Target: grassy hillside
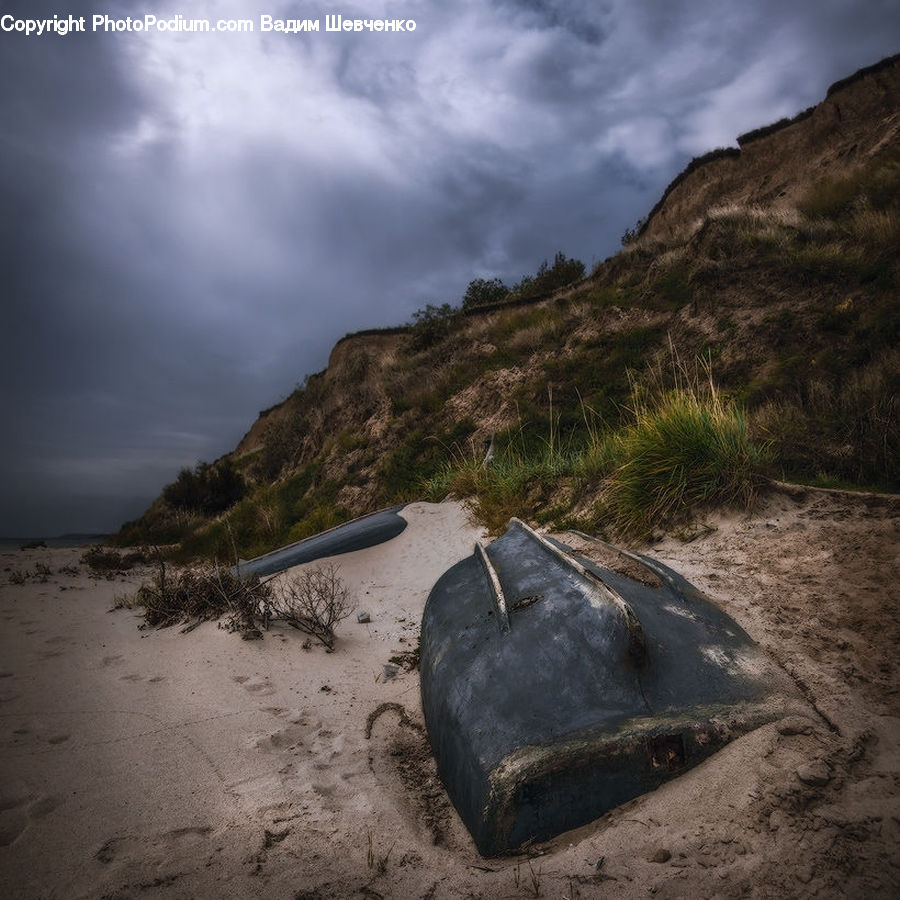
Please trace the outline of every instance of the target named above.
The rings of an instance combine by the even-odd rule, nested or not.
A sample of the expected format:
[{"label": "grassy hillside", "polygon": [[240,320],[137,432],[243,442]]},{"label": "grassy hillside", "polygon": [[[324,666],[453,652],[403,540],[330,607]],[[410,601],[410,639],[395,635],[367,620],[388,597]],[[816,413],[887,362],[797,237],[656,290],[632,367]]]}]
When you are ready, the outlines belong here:
[{"label": "grassy hillside", "polygon": [[[512,514],[614,534],[639,534],[684,521],[700,504],[749,501],[768,477],[896,491],[900,482],[897,411],[900,262],[900,155],[893,140],[823,178],[821,167],[792,186],[793,203],[766,206],[713,202],[699,218],[660,241],[648,231],[589,275],[544,297],[535,288],[546,267],[497,304],[426,308],[411,327],[350,336],[336,346],[326,370],[310,378],[283,403],[264,412],[234,453],[212,465],[182,474],[138,521],[123,526],[119,542],[179,543],[181,555],[252,556],[389,503],[454,494],[471,496],[484,521],[499,529]],[[492,466],[480,465],[491,437],[495,446]],[[678,184],[682,200],[699,170]],[[799,129],[818,119],[812,114],[789,127]],[[779,134],[753,140],[756,151]],[[708,174],[703,176],[704,196],[713,194]]]}]

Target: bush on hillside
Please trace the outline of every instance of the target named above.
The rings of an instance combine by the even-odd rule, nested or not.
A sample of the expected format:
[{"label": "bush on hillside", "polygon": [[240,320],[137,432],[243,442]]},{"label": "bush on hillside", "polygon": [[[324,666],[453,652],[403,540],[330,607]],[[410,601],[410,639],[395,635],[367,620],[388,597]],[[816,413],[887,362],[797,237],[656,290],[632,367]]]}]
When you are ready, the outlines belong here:
[{"label": "bush on hillside", "polygon": [[512,289],[511,293],[520,298],[536,297],[553,291],[571,284],[584,278],[586,270],[583,262],[574,258],[567,258],[564,252],[558,251],[551,266],[546,259],[542,262],[534,276],[524,276],[520,282]]},{"label": "bush on hillside", "polygon": [[200,461],[194,469],[183,468],[174,482],[164,488],[162,497],[172,508],[199,512],[206,515],[214,515],[223,511],[242,498],[244,490],[244,484],[241,475],[234,467],[230,459],[226,459],[213,464]]},{"label": "bush on hillside", "polygon": [[647,218],[643,217],[638,219],[632,227],[626,228],[621,237],[621,246],[627,247],[636,242],[647,223]]},{"label": "bush on hillside", "polygon": [[453,323],[460,314],[459,310],[446,303],[439,306],[428,304],[424,308],[413,313],[410,336],[410,347],[415,352],[425,350],[435,345],[449,333]]},{"label": "bush on hillside", "polygon": [[462,308],[466,310],[481,306],[502,302],[510,294],[510,289],[498,278],[488,280],[479,278],[470,282],[462,299]]}]

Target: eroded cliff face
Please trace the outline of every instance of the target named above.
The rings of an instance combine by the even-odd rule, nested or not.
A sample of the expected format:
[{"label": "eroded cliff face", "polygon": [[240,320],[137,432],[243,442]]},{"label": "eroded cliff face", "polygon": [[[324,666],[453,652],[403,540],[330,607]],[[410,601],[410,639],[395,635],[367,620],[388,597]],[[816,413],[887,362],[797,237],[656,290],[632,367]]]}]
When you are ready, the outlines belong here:
[{"label": "eroded cliff face", "polygon": [[[381,331],[361,332],[346,336],[332,349],[326,370],[307,379],[307,386],[311,383],[317,386],[317,394],[323,395],[320,410],[334,421],[346,418],[346,413],[352,411],[362,394],[369,396],[378,383],[380,371],[394,360],[406,329],[398,328]],[[277,429],[308,405],[301,391],[296,391],[283,401],[262,412],[231,454],[235,459],[257,451],[265,445],[267,434]]]},{"label": "eroded cliff face", "polygon": [[675,179],[649,217],[640,239],[668,244],[683,239],[702,222],[711,209],[730,205],[792,208],[816,180],[842,177],[891,146],[900,145],[900,53],[833,85],[824,101],[789,122],[759,129],[738,138],[739,149],[728,149]]},{"label": "eroded cliff face", "polygon": [[[527,366],[491,367],[485,373],[482,359],[505,352],[496,334],[498,319],[523,320],[556,315],[511,308],[471,315],[457,331],[450,359],[447,346],[433,354],[405,355],[408,328],[383,329],[347,335],[333,347],[326,370],[308,379],[307,387],[262,413],[230,456],[240,458],[284,437],[282,432],[302,429],[306,448],[295,453],[293,463],[300,466],[319,453],[328,440],[349,429],[356,437],[344,436],[345,446],[367,440],[383,452],[403,433],[416,427],[415,414],[401,408],[416,405],[416,396],[447,380],[458,382],[458,389],[442,391],[441,410],[431,410],[448,429],[456,419],[472,421],[472,446],[480,448],[488,438],[517,420],[516,388],[533,379],[548,357],[571,353],[580,336],[569,334],[563,340],[544,324],[506,328],[517,352],[531,340],[537,342]],[[842,177],[891,149],[900,150],[900,53],[833,85],[824,101],[791,120],[764,127],[737,138],[740,146],[691,167],[672,182],[648,220],[637,247],[654,253],[646,261],[629,252],[607,260],[592,277],[531,308],[553,307],[601,288],[636,280],[635,268],[648,283],[644,293],[653,293],[653,270],[665,272],[673,267],[665,248],[682,247],[716,211],[753,208],[790,210],[819,181]],[[599,332],[614,334],[623,327],[632,328],[637,309],[624,313],[588,315],[580,326],[582,341],[596,340]],[[747,296],[754,280],[748,278],[742,291],[748,309],[765,304],[765,298]],[[330,470],[343,468],[355,451],[337,449]],[[694,297],[704,293],[699,262],[690,274]],[[642,312],[642,327],[666,317],[658,310]],[[702,262],[707,248],[701,239],[690,253]],[[468,368],[472,378],[461,377],[458,370]],[[710,285],[721,296],[722,284]]]}]

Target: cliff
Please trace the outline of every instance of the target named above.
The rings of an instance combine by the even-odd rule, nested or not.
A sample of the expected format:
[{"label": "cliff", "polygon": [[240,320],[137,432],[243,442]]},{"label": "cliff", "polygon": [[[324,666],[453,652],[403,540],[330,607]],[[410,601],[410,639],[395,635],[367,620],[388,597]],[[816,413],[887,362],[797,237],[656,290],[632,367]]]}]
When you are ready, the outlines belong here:
[{"label": "cliff", "polygon": [[784,120],[737,137],[738,147],[715,151],[693,162],[668,186],[661,200],[650,213],[640,235],[643,239],[667,243],[685,236],[713,207],[731,204],[791,209],[812,185],[823,178],[836,178],[848,175],[891,146],[896,147],[900,133],[900,55],[895,55],[831,86],[823,102],[789,120]]},{"label": "cliff", "polygon": [[[233,544],[245,558],[387,504],[427,495],[436,499],[451,481],[456,492],[481,492],[482,510],[491,504],[498,521],[511,512],[555,522],[592,514],[605,487],[590,457],[599,434],[616,431],[633,414],[635,385],[671,386],[673,367],[703,359],[726,397],[740,404],[752,436],[771,450],[774,476],[895,489],[900,482],[897,415],[900,249],[900,57],[894,57],[834,85],[823,103],[795,118],[742,136],[737,147],[695,161],[666,191],[635,243],[596,267],[591,276],[548,296],[467,311],[439,311],[414,326],[349,334],[334,347],[327,367],[257,419],[235,450],[214,465],[232,467],[243,481],[245,498],[222,514],[158,499],[142,518],[123,527],[120,542],[179,541],[185,554],[232,555]],[[498,461],[489,484],[441,479],[452,467],[479,462],[493,437]]]}]

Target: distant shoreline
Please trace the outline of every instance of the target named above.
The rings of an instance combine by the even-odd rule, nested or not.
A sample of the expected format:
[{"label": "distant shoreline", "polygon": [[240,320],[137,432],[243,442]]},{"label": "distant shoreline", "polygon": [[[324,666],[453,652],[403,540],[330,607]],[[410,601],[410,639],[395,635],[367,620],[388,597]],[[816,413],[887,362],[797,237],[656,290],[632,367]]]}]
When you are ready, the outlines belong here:
[{"label": "distant shoreline", "polygon": [[36,542],[45,544],[47,548],[57,548],[55,549],[78,547],[102,542],[108,538],[110,534],[80,534],[76,533],[50,537],[0,537],[0,550],[19,549],[24,545],[32,544]]}]

